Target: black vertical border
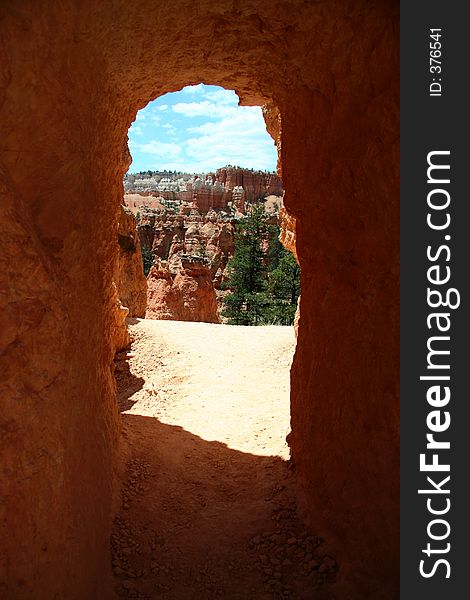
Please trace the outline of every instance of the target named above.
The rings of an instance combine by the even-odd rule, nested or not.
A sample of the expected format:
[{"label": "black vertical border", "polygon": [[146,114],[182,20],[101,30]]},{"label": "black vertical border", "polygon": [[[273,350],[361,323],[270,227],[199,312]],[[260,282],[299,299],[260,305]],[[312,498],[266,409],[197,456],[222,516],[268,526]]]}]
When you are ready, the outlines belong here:
[{"label": "black vertical border", "polygon": [[[470,597],[467,581],[470,577],[470,460],[470,394],[466,385],[466,373],[470,371],[470,339],[468,321],[470,262],[470,157],[469,123],[470,95],[467,91],[470,74],[470,20],[466,18],[467,3],[430,0],[423,2],[405,1],[401,2],[401,342],[401,588],[401,598],[405,600],[435,599],[460,600]],[[426,508],[426,497],[416,492],[426,486],[426,474],[419,471],[419,455],[426,450],[426,415],[431,409],[426,400],[427,382],[420,382],[419,377],[426,374],[427,340],[430,334],[426,324],[428,309],[426,298],[428,260],[426,256],[427,245],[445,244],[444,234],[451,234],[450,286],[459,289],[462,304],[455,310],[450,310],[452,322],[450,331],[451,399],[448,408],[451,414],[451,426],[440,438],[450,440],[451,449],[447,451],[451,466],[450,494],[451,506],[449,513],[445,515],[451,526],[449,538],[442,542],[432,542],[436,548],[443,547],[447,541],[452,545],[449,553],[435,556],[449,559],[451,567],[451,578],[445,579],[445,569],[441,566],[433,577],[426,579],[419,574],[419,561],[426,556],[421,552],[429,540],[426,529],[431,517]],[[426,179],[427,153],[434,150],[450,150],[450,161],[451,225],[447,232],[434,232],[427,227],[427,193],[431,189]],[[429,72],[430,28],[442,28],[442,75],[442,97],[429,97],[429,88],[433,75]],[[436,479],[440,480],[444,474],[436,473]]]}]

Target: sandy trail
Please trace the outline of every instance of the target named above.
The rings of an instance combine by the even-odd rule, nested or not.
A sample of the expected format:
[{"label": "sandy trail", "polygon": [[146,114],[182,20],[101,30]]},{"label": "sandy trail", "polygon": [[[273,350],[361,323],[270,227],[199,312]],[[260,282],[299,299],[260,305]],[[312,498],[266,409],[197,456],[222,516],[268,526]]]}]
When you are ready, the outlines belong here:
[{"label": "sandy trail", "polygon": [[118,392],[129,456],[122,491],[122,508],[116,519],[112,542],[117,595],[121,598],[209,599],[318,598],[318,584],[332,578],[336,567],[315,536],[308,535],[296,515],[292,474],[288,467],[288,449],[285,438],[289,430],[289,371],[295,347],[294,331],[289,327],[244,327],[168,321],[137,320],[130,326],[133,343],[130,352],[117,356],[116,369]]}]

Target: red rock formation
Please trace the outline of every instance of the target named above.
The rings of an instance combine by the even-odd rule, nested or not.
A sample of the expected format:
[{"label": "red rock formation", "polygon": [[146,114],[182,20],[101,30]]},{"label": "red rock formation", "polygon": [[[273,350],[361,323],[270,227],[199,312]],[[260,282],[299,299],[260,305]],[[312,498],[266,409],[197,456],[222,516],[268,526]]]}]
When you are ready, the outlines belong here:
[{"label": "red rock formation", "polygon": [[238,186],[243,187],[245,194],[245,200],[249,203],[269,195],[283,196],[282,183],[279,177],[275,174],[256,171],[234,167],[225,167],[217,170],[215,176],[216,180],[221,182],[227,188],[231,190]]},{"label": "red rock formation", "polygon": [[231,201],[237,207],[240,213],[244,213],[244,202],[252,202],[270,195],[283,196],[282,183],[279,177],[272,173],[268,173],[235,167],[224,167],[208,175],[204,181],[199,177],[195,176],[192,180],[188,182],[186,191],[164,191],[154,192],[155,197],[148,192],[143,193],[142,197],[135,193],[126,193],[125,198],[126,204],[135,212],[144,208],[162,208],[161,199],[179,202],[193,203],[200,213],[205,213],[212,209],[220,210],[227,208]]},{"label": "red rock formation", "polygon": [[279,215],[280,232],[279,238],[284,247],[288,250],[293,253],[297,260],[298,261],[297,251],[296,246],[296,221],[294,217],[288,213],[285,207],[281,207]]},{"label": "red rock formation", "polygon": [[114,341],[115,352],[118,352],[128,347],[130,343],[130,338],[126,323],[126,319],[129,313],[129,309],[123,305],[118,296],[117,288],[113,282],[113,288],[115,291],[115,303],[113,309],[112,337]]},{"label": "red rock formation", "polygon": [[146,318],[168,320],[193,321],[199,321],[211,323],[219,323],[215,290],[212,281],[210,270],[203,260],[192,257],[182,256],[181,261],[181,266],[175,277],[171,274],[167,264],[159,261],[152,267],[148,276],[148,302]]},{"label": "red rock formation", "polygon": [[[294,217],[288,213],[284,206],[282,206],[279,213],[280,231],[279,239],[286,249],[293,253],[298,263],[299,262],[296,245],[296,221]],[[297,307],[294,319],[294,327],[296,338],[298,335],[299,326],[300,320],[300,315],[301,297],[299,296],[297,303]]]},{"label": "red rock formation", "polygon": [[131,210],[134,215],[139,212],[143,211],[147,208],[159,210],[164,208],[164,207],[161,201],[161,197],[149,193],[141,192],[139,193],[128,193],[124,195],[124,204]]},{"label": "red rock formation", "polygon": [[119,222],[118,236],[119,250],[119,257],[116,281],[118,295],[120,302],[128,309],[130,317],[144,317],[146,308],[147,285],[143,270],[142,257],[139,238],[137,234],[135,218],[130,210],[124,206],[121,206],[121,214]]},{"label": "red rock formation", "polygon": [[334,543],[340,565],[338,585],[328,590],[329,598],[389,600],[398,596],[399,457],[398,374],[399,351],[398,275],[399,232],[398,123],[398,2],[270,0],[228,1],[174,0],[170,9],[154,0],[57,2],[3,0],[1,9],[2,59],[0,63],[0,195],[0,269],[1,367],[0,458],[1,520],[0,590],[4,597],[23,600],[111,598],[109,539],[115,496],[113,487],[119,437],[113,374],[113,274],[118,255],[116,234],[127,166],[126,134],[139,109],[158,96],[203,81],[236,90],[243,104],[276,103],[283,120],[278,141],[286,208],[296,219],[297,252],[302,271],[302,315],[292,373],[292,449],[299,488],[299,503],[310,526]]},{"label": "red rock formation", "polygon": [[183,254],[204,255],[210,262],[210,268],[215,287],[218,288],[224,277],[228,261],[233,256],[235,227],[232,220],[213,211],[203,215],[198,214],[178,215],[168,211],[162,211],[157,213],[148,211],[142,214],[137,230],[143,247],[150,248],[155,256],[174,264],[173,275],[180,266],[178,255]]}]

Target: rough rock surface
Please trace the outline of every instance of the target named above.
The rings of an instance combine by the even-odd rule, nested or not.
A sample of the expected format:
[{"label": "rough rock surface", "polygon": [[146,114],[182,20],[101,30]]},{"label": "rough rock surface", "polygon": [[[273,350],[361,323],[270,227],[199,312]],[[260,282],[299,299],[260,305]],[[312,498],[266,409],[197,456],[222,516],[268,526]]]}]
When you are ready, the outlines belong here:
[{"label": "rough rock surface", "polygon": [[148,276],[148,302],[146,318],[153,319],[187,321],[198,321],[210,323],[219,323],[215,290],[212,282],[211,273],[205,259],[192,256],[181,255],[179,258],[181,266],[177,269],[176,276],[171,273],[167,262],[158,260],[152,267]]},{"label": "rough rock surface", "polygon": [[118,272],[116,283],[120,301],[129,311],[129,317],[144,317],[146,309],[147,295],[147,286],[146,279],[143,272],[142,257],[139,238],[137,233],[135,217],[131,211],[125,206],[121,205],[121,213],[119,221],[118,236],[119,251]]},{"label": "rough rock surface", "polygon": [[285,248],[292,252],[298,261],[297,251],[296,246],[296,221],[294,217],[290,215],[284,207],[281,207],[279,215],[280,231],[279,239]]},{"label": "rough rock surface", "polygon": [[[280,233],[279,238],[284,247],[294,254],[295,258],[299,263],[296,246],[296,221],[294,217],[289,214],[283,206],[280,211],[279,215],[280,229]],[[296,337],[298,336],[299,325],[300,321],[300,314],[301,296],[299,296],[297,303],[297,307],[294,319],[294,329]]]},{"label": "rough rock surface", "polygon": [[219,287],[229,260],[233,254],[235,229],[233,219],[210,210],[205,216],[197,213],[188,215],[174,214],[167,211],[154,212],[147,211],[142,214],[137,228],[141,245],[151,249],[155,257],[169,261],[175,275],[179,266],[181,254],[191,254],[205,256],[210,262],[211,273],[215,287]]},{"label": "rough rock surface", "polygon": [[140,192],[138,193],[126,193],[124,196],[124,203],[133,213],[135,215],[148,208],[152,209],[163,210],[164,208],[159,198],[158,194]]},{"label": "rough rock surface", "polygon": [[[172,209],[146,210],[140,213],[137,230],[143,247],[150,249],[155,257],[169,263],[163,268],[168,271],[168,275],[176,276],[181,268],[181,255],[187,255],[206,259],[219,304],[219,316],[223,297],[227,292],[221,291],[221,285],[228,277],[227,265],[234,252],[236,232],[239,221],[228,213],[211,210],[202,215],[194,208],[185,213],[183,204],[182,211],[176,214]],[[172,289],[171,285],[164,285],[164,280],[168,281],[167,276],[162,277],[162,268],[160,262],[152,274],[152,283],[148,290],[147,303],[147,318],[159,318],[157,314],[163,314],[161,307],[163,291]],[[282,199],[277,196],[269,196],[265,203],[266,212],[270,215],[269,222],[273,225],[278,223],[278,215]],[[204,311],[194,310],[194,314],[208,314]],[[192,271],[187,271],[185,275],[185,281]],[[200,300],[206,302],[202,295]]]},{"label": "rough rock surface", "polygon": [[[245,202],[252,202],[270,195],[282,196],[282,183],[277,174],[236,167],[226,166],[204,176],[186,174],[180,175],[166,176],[163,183],[159,176],[151,177],[147,175],[147,179],[138,179],[148,190],[146,199],[143,203],[134,193],[130,193],[129,205],[137,207],[144,205],[156,207],[159,199],[171,201],[193,203],[201,213],[205,213],[212,209],[226,209],[231,202],[239,211],[243,213]],[[130,188],[129,177],[128,177],[126,191]],[[136,176],[132,175],[133,180]]]},{"label": "rough rock surface", "polygon": [[157,96],[201,81],[236,90],[243,104],[274,103],[283,119],[278,142],[287,211],[296,218],[297,252],[302,272],[302,315],[292,373],[291,444],[304,519],[335,546],[340,569],[334,598],[389,600],[399,595],[399,425],[398,402],[399,327],[399,171],[399,5],[395,2],[273,0],[174,0],[171,7],[149,0],[120,0],[47,2],[4,0],[1,6],[2,59],[0,63],[0,244],[1,386],[0,439],[0,540],[0,594],[22,600],[110,598],[110,531],[116,492],[114,485],[120,436],[113,375],[112,280],[118,255],[116,236],[128,157],[125,136],[139,109]]},{"label": "rough rock surface", "polygon": [[280,179],[276,174],[255,172],[247,169],[242,169],[234,167],[224,167],[217,170],[215,174],[216,180],[221,182],[228,189],[233,190],[238,187],[242,187],[244,191],[244,198],[245,202],[253,202],[260,198],[270,195],[282,196],[282,183]]}]

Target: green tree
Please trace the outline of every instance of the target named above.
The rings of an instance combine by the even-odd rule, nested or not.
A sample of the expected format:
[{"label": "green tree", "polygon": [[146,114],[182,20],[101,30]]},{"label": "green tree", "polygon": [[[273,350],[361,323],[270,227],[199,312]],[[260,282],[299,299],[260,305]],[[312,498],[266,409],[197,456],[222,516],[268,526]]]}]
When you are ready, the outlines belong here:
[{"label": "green tree", "polygon": [[282,255],[279,259],[277,266],[269,273],[268,290],[271,301],[269,308],[269,322],[282,325],[290,325],[293,323],[297,305],[297,301],[300,294],[300,268],[293,254],[284,248],[282,248]]},{"label": "green tree", "polygon": [[254,204],[251,208],[251,212],[244,220],[240,222],[238,235],[235,241],[235,249],[234,254],[228,265],[230,273],[229,279],[223,287],[230,289],[231,293],[224,298],[225,307],[222,314],[228,319],[229,324],[242,325],[256,325],[263,321],[263,314],[269,302],[266,292],[266,269],[265,252],[262,246],[262,241],[267,238],[270,231],[270,226],[262,204]]},{"label": "green tree", "polygon": [[148,274],[152,266],[154,261],[154,257],[151,248],[147,246],[142,246],[141,250],[142,254],[142,258],[144,275],[147,277]]},{"label": "green tree", "polygon": [[[253,325],[266,324],[291,325],[294,319],[300,290],[300,268],[293,254],[286,249],[279,241],[279,227],[269,225],[263,204],[255,204],[247,218],[240,223],[238,234],[235,241],[235,252],[229,264],[230,276],[224,287],[232,291],[224,299],[225,308],[222,314],[227,317],[230,324],[241,325]],[[268,238],[272,239],[265,251]]]},{"label": "green tree", "polygon": [[269,245],[268,256],[269,267],[269,271],[273,271],[277,268],[282,257],[285,256],[286,250],[282,244],[279,239],[280,228],[276,226],[275,230],[274,235]]}]

